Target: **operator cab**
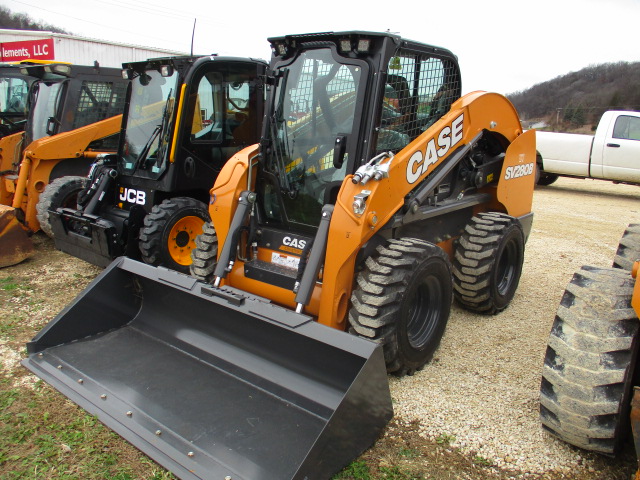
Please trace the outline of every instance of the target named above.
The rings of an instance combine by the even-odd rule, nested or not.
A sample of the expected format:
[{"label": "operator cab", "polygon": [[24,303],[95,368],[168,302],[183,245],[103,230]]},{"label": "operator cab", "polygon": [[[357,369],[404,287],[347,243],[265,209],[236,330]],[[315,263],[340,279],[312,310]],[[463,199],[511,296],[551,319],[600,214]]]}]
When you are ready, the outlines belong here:
[{"label": "operator cab", "polygon": [[354,173],[362,165],[380,153],[400,151],[449,110],[452,103],[460,97],[460,75],[456,58],[447,50],[415,43],[390,34],[359,32],[346,32],[270,38],[274,56],[272,67],[273,89],[269,104],[270,109],[262,141],[263,172],[258,185],[263,220],[269,224],[312,233],[319,222],[322,206],[334,203],[345,176]]},{"label": "operator cab", "polygon": [[261,143],[261,163],[256,182],[256,214],[258,227],[251,226],[247,244],[258,246],[245,257],[245,276],[289,289],[294,288],[300,260],[311,246],[322,217],[324,205],[334,205],[346,177],[378,155],[399,152],[448,111],[452,103],[461,96],[460,73],[455,56],[447,50],[406,40],[391,34],[363,32],[345,32],[287,36],[269,39],[273,52],[269,82],[271,91]]}]

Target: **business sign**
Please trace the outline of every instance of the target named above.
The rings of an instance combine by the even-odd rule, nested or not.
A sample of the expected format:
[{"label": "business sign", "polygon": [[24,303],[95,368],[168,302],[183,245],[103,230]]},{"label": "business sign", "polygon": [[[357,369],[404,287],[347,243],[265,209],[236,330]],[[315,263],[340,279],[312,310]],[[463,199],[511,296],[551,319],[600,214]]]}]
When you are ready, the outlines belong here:
[{"label": "business sign", "polygon": [[47,39],[12,42],[4,42],[0,44],[1,61],[5,62],[15,62],[23,60],[54,60],[54,43],[52,38]]}]

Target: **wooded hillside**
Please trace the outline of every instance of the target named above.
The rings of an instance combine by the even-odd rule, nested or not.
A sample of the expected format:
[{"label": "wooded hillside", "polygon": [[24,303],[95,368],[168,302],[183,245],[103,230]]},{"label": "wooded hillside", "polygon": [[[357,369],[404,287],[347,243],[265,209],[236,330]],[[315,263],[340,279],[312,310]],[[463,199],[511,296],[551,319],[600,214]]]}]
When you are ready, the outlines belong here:
[{"label": "wooded hillside", "polygon": [[536,85],[527,90],[507,95],[514,104],[522,119],[530,123],[535,120],[545,121],[557,130],[570,130],[586,125],[596,124],[605,110],[640,110],[640,62],[617,62],[590,66],[579,71],[566,74]]},{"label": "wooded hillside", "polygon": [[69,32],[55,26],[37,21],[34,20],[26,14],[22,13],[14,13],[9,9],[3,6],[0,6],[0,28],[7,29],[27,30],[50,31],[58,33],[69,34]]},{"label": "wooded hillside", "polygon": [[[536,85],[526,90],[506,95],[514,104],[521,118],[527,126],[537,122],[546,122],[553,130],[564,131],[574,131],[583,127],[587,129],[596,124],[603,113],[607,110],[640,110],[640,62],[618,62],[590,66],[579,71],[566,74]],[[55,26],[34,20],[24,13],[14,13],[6,7],[0,5],[0,28],[24,30],[38,30],[69,34],[69,32]]]}]

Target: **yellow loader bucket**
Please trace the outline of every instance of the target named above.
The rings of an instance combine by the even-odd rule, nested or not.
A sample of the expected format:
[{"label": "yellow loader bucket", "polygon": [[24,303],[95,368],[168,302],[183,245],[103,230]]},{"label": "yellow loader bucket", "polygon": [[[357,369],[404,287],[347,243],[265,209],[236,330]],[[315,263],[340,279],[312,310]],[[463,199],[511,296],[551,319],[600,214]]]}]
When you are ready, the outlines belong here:
[{"label": "yellow loader bucket", "polygon": [[6,205],[0,205],[0,268],[17,264],[29,257],[34,253],[34,249],[32,241],[16,217],[14,208]]},{"label": "yellow loader bucket", "polygon": [[312,318],[272,304],[265,300],[228,287],[214,288],[185,275],[120,257],[27,345],[29,355],[22,364],[182,479],[245,480],[328,479],[374,443],[393,414],[382,349],[372,342],[318,324]]}]

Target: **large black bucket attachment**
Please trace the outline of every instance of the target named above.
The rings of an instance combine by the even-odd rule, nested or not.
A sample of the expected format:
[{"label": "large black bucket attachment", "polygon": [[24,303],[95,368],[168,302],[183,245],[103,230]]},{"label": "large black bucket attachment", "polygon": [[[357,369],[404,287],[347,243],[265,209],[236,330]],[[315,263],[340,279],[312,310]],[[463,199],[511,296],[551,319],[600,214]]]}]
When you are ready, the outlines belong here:
[{"label": "large black bucket attachment", "polygon": [[382,349],[373,343],[315,323],[311,318],[271,304],[263,299],[228,288],[217,289],[161,267],[156,268],[125,258],[117,259],[27,345],[29,356],[22,364],[182,479],[250,480],[328,479],[374,443],[393,414]]}]

